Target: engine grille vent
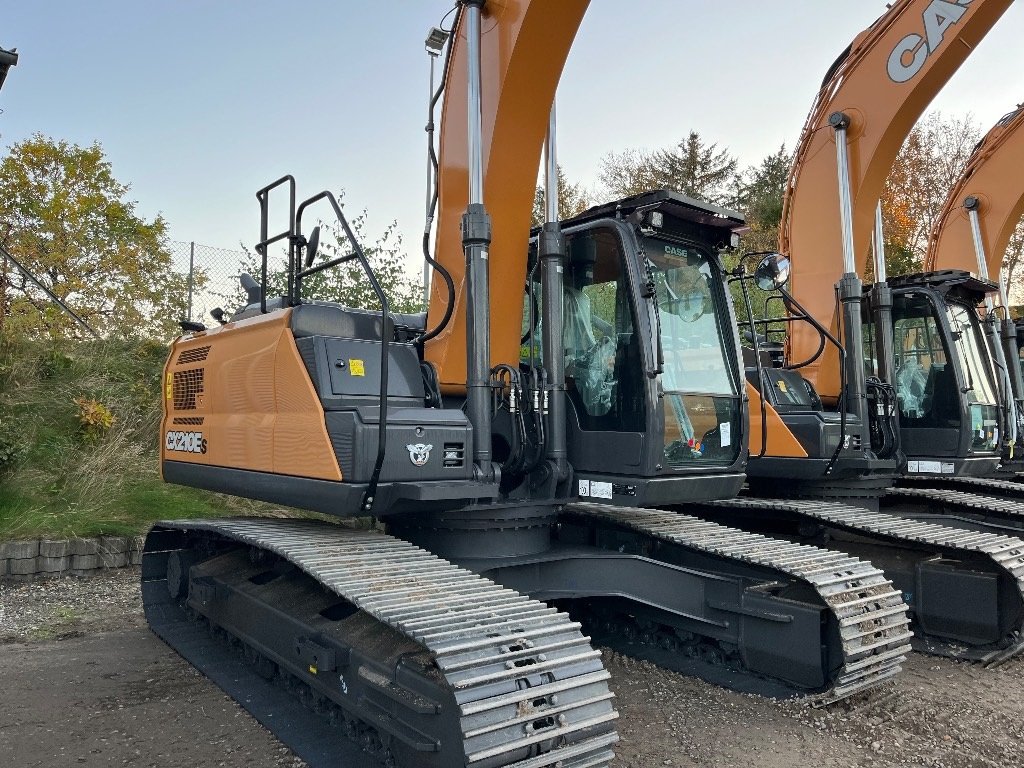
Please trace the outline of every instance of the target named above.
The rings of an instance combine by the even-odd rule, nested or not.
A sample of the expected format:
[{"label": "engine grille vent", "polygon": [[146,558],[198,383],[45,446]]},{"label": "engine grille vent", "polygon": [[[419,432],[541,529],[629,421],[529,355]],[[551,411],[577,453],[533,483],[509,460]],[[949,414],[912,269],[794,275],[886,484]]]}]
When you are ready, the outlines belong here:
[{"label": "engine grille vent", "polygon": [[206,360],[211,347],[209,345],[183,351],[179,355],[177,361],[177,365],[199,362]]},{"label": "engine grille vent", "polygon": [[174,410],[194,410],[196,406],[196,397],[204,392],[204,368],[199,368],[173,373],[173,404]]},{"label": "engine grille vent", "polygon": [[443,467],[449,468],[460,467],[464,466],[465,456],[465,452],[464,443],[459,442],[457,443],[444,443],[443,463]]},{"label": "engine grille vent", "polygon": [[180,425],[201,426],[204,422],[204,417],[201,416],[197,417],[173,417],[173,425]]}]

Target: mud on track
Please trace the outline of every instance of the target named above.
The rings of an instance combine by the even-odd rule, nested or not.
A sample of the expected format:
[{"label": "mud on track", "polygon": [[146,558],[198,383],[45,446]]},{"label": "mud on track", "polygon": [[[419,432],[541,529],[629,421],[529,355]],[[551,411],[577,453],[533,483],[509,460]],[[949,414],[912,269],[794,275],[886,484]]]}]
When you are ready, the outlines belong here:
[{"label": "mud on track", "polygon": [[[4,768],[75,766],[132,766],[140,768],[299,768],[303,765],[248,714],[187,665],[144,627],[135,568],[88,577],[0,586],[0,754]],[[662,765],[725,768],[845,768],[853,766],[955,768],[1024,768],[1024,659],[990,670],[914,654],[899,681],[872,694],[822,710],[728,692],[621,655],[604,652],[620,710],[618,764],[624,768],[645,768]]]}]

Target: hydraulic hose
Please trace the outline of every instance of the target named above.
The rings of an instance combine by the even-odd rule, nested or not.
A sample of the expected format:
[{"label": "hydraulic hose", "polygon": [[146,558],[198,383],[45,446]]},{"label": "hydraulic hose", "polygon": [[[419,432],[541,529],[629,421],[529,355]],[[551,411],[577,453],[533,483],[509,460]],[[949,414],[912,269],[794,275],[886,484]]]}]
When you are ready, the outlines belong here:
[{"label": "hydraulic hose", "polygon": [[452,25],[452,33],[448,41],[439,85],[430,103],[430,119],[426,128],[428,135],[428,153],[433,170],[435,181],[423,235],[422,244],[424,259],[444,280],[447,298],[443,317],[436,326],[415,339],[414,343],[421,346],[438,335],[447,327],[453,314],[455,299],[455,289],[453,280],[449,272],[431,254],[429,241],[439,196],[437,180],[439,173],[439,165],[433,141],[434,129],[433,114],[437,104],[446,87],[452,50],[456,33],[462,13],[462,4],[459,2]]}]

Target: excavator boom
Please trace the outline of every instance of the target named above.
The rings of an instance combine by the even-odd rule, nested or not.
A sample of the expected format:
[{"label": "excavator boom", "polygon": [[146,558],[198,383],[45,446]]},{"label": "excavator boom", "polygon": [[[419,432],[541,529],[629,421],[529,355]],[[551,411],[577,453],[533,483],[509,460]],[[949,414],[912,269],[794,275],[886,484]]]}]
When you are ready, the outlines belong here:
[{"label": "excavator boom", "polygon": [[[779,249],[793,258],[792,294],[810,313],[835,329],[837,324],[833,285],[844,271],[838,181],[833,133],[828,120],[836,112],[848,116],[849,175],[852,206],[852,237],[857,263],[862,264],[868,251],[876,207],[888,173],[908,132],[934,97],[1011,4],[1011,0],[900,0],[851,44],[829,72],[807,118],[786,192]],[[829,349],[802,371],[824,399],[833,400],[840,395],[840,378],[835,351]],[[812,329],[797,327],[788,339],[788,358],[795,362],[812,357],[820,339]]]},{"label": "excavator boom", "polygon": [[[490,332],[491,364],[518,364],[522,313],[522,292],[516,288],[526,284],[525,244],[529,238],[533,198],[549,114],[547,106],[552,103],[565,60],[588,5],[588,0],[560,0],[556,2],[511,1],[485,4],[481,44],[483,191],[493,228],[489,258],[491,283],[504,289],[491,292]],[[442,333],[426,344],[425,359],[436,365],[443,392],[463,391],[466,380],[466,286],[460,222],[467,206],[468,152],[465,29],[459,29],[450,57],[445,101],[441,123],[438,179],[439,207],[435,254],[438,261],[451,275],[456,288],[452,320]],[[433,281],[428,314],[432,320],[443,315],[448,298],[443,281]]]},{"label": "excavator boom", "polygon": [[924,267],[927,271],[955,269],[977,272],[979,267],[968,202],[978,211],[980,240],[990,279],[998,280],[1002,261],[1012,235],[1024,212],[1024,186],[1019,178],[1024,162],[1024,104],[1002,117],[976,147],[961,176],[950,191],[931,233]]}]

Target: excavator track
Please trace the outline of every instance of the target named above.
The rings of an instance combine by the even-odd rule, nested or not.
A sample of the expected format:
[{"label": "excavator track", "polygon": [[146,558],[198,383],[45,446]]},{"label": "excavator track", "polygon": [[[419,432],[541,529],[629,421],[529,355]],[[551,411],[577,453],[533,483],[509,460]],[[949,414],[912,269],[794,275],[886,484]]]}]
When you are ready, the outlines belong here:
[{"label": "excavator track", "polygon": [[[376,532],[350,530],[327,523],[291,520],[227,519],[159,523],[148,535],[143,563],[143,592],[147,618],[156,633],[189,658],[182,622],[215,628],[254,661],[262,676],[280,678],[332,721],[343,725],[334,740],[343,744],[335,751],[316,739],[293,738],[274,727],[289,719],[279,706],[249,709],[312,766],[341,764],[346,748],[342,734],[353,735],[385,766],[466,766],[470,768],[597,768],[611,763],[617,715],[599,654],[567,615],[456,566],[402,540]],[[243,686],[229,691],[247,709],[259,696]],[[302,618],[307,599],[311,618]]]},{"label": "excavator track", "polygon": [[907,475],[900,478],[897,490],[928,488],[955,490],[970,493],[975,493],[1024,503],[1024,485],[1020,482],[1008,479],[942,475]]},{"label": "excavator track", "polygon": [[644,535],[657,542],[680,546],[706,555],[740,562],[777,571],[812,588],[829,611],[839,630],[842,646],[842,660],[827,689],[810,697],[815,704],[827,704],[870,689],[896,675],[911,648],[907,607],[900,594],[882,572],[869,563],[844,554],[746,532],[688,515],[674,512],[574,502],[565,509],[567,513],[619,526]]},{"label": "excavator track", "polygon": [[969,486],[980,492],[974,493],[953,488],[942,488],[900,487],[889,490],[881,500],[881,507],[889,508],[909,507],[908,514],[915,514],[914,506],[921,506],[923,515],[934,515],[937,520],[949,516],[948,525],[1024,536],[1024,499],[1001,496],[987,492],[998,490],[987,483],[1003,483],[1010,486],[1017,485],[1009,481],[990,481]]},{"label": "excavator track", "polygon": [[[928,552],[928,558],[904,593],[913,608],[919,625],[915,645],[921,651],[979,661],[987,665],[1000,663],[1024,650],[1024,540],[1017,537],[953,527],[937,523],[871,511],[841,503],[812,500],[780,500],[741,498],[705,504],[708,508],[747,513],[750,520],[756,514],[790,515],[804,522],[816,522],[859,539]],[[964,639],[929,635],[928,627],[946,630],[940,623],[931,622],[925,612],[937,602],[949,603],[952,594],[940,590],[950,588],[956,568],[967,582],[978,584],[989,573],[1002,573],[1003,594],[999,600],[968,600],[963,612],[976,617],[984,608],[1004,614],[1001,619],[992,619],[988,624],[1000,627],[1001,643],[978,641],[977,649],[965,644]],[[906,594],[924,592],[929,572],[938,574],[942,580],[933,594]],[[849,540],[832,542],[837,549],[850,548]]]}]

